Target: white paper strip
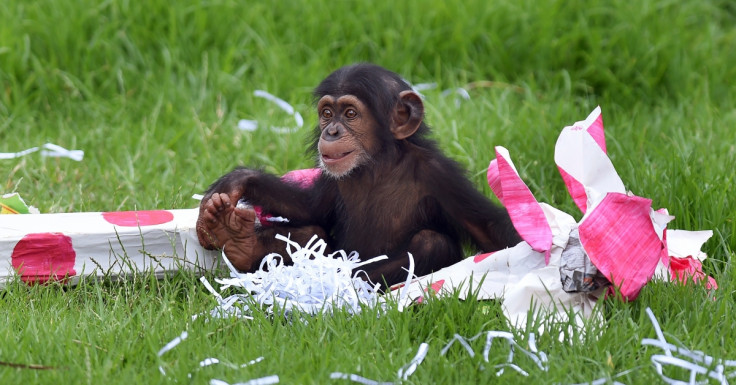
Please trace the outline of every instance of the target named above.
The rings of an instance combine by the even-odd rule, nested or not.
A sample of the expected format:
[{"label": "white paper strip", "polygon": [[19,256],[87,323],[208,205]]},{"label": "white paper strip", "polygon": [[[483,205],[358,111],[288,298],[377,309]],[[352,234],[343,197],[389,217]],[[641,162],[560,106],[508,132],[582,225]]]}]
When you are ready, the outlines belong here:
[{"label": "white paper strip", "polygon": [[394,385],[394,382],[381,382],[365,378],[355,374],[349,374],[338,372],[333,372],[330,376],[331,379],[340,379],[347,380],[365,385]]},{"label": "white paper strip", "polygon": [[157,354],[160,357],[164,354],[169,351],[175,347],[188,337],[188,333],[184,330],[180,335],[176,337],[165,345],[163,348],[161,348]]},{"label": "white paper strip", "polygon": [[264,377],[250,380],[245,382],[233,383],[231,384],[221,380],[215,379],[211,379],[209,383],[211,385],[268,385],[275,384],[279,383],[279,379],[278,375],[272,375]]},{"label": "white paper strip", "polygon": [[417,368],[422,362],[426,356],[428,351],[429,345],[426,343],[422,343],[419,348],[417,353],[413,359],[407,364],[398,370],[398,377],[402,380],[406,380],[415,372]]},{"label": "white paper strip", "polygon": [[[270,129],[275,132],[282,133],[288,133],[293,132],[304,126],[304,120],[300,113],[294,109],[294,107],[284,100],[277,97],[263,90],[254,90],[254,96],[262,98],[275,103],[278,107],[294,117],[296,126],[295,128],[270,126]],[[255,131],[258,127],[258,121],[254,120],[240,119],[237,125],[240,130],[247,131]]]},{"label": "white paper strip", "polygon": [[528,376],[527,372],[513,362],[515,350],[518,350],[533,360],[539,369],[546,372],[549,367],[547,356],[544,352],[539,352],[536,346],[534,333],[529,334],[529,350],[524,349],[516,342],[512,333],[504,331],[486,331],[488,332],[478,334],[470,338],[466,338],[457,334],[444,346],[440,353],[441,356],[445,355],[449,349],[456,341],[462,345],[470,357],[474,357],[475,353],[469,343],[477,339],[484,334],[486,335],[485,345],[482,353],[485,362],[489,362],[489,353],[494,339],[501,339],[506,341],[509,346],[509,353],[507,357],[507,362],[495,366],[498,370],[495,375],[501,376],[507,367],[512,368],[524,376]]},{"label": "white paper strip", "polygon": [[0,153],[0,159],[12,159],[21,157],[35,152],[41,150],[41,155],[45,157],[66,157],[76,161],[81,161],[84,156],[84,151],[80,150],[68,150],[55,144],[47,143],[39,147],[35,147],[22,151],[11,153]]},{"label": "white paper strip", "polygon": [[[646,308],[646,312],[654,327],[657,338],[653,339],[646,338],[642,340],[642,345],[649,345],[658,347],[664,350],[664,354],[656,354],[651,356],[651,360],[654,365],[657,372],[666,383],[675,385],[703,383],[702,380],[698,380],[697,375],[709,377],[717,381],[722,384],[728,384],[728,378],[736,377],[736,360],[729,360],[715,359],[700,351],[694,351],[668,343],[655,316],[650,308]],[[678,367],[690,372],[690,377],[686,380],[680,380],[669,377],[663,372],[666,366]],[[684,356],[684,358],[676,357],[675,354]],[[725,373],[727,367],[732,371]],[[715,363],[715,370],[710,369]]]}]

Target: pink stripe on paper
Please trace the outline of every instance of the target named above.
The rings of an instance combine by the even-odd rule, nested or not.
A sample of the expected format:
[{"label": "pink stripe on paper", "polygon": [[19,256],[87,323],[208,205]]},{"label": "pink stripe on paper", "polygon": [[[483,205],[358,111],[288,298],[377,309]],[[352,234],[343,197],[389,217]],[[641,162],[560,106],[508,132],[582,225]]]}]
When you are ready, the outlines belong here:
[{"label": "pink stripe on paper", "polygon": [[570,195],[576,204],[584,214],[587,210],[587,195],[584,186],[580,182],[565,171],[565,170],[558,166],[558,169],[565,184]]},{"label": "pink stripe on paper", "polygon": [[[545,253],[545,263],[549,261],[549,252],[552,242],[552,233],[543,211],[541,207],[529,189],[516,172],[510,162],[497,149],[496,153],[497,158],[492,162],[488,172],[489,178],[489,184],[506,208],[514,226],[519,234],[534,250]],[[494,162],[497,167],[493,170]]]}]

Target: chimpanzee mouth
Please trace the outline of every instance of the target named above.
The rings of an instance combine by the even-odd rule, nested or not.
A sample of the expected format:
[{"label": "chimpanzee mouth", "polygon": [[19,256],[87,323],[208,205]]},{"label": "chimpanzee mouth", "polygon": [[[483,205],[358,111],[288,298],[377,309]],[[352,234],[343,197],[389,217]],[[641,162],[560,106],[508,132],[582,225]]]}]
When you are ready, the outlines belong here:
[{"label": "chimpanzee mouth", "polygon": [[335,154],[334,155],[328,154],[322,154],[322,157],[324,161],[329,162],[333,162],[341,160],[349,155],[354,152],[352,149],[351,151]]}]

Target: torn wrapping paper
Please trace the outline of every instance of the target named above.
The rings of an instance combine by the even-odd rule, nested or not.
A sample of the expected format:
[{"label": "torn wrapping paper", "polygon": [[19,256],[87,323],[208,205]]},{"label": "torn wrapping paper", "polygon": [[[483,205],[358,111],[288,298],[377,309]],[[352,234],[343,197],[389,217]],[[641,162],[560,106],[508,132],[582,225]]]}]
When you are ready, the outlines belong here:
[{"label": "torn wrapping paper", "polygon": [[655,275],[661,279],[686,283],[691,281],[696,282],[705,279],[707,289],[717,289],[717,284],[715,279],[704,274],[702,270],[702,261],[708,256],[700,250],[704,243],[712,236],[713,232],[709,230],[704,231],[666,230],[666,240],[669,253],[663,256],[657,266]]},{"label": "torn wrapping paper", "polygon": [[488,181],[491,188],[507,209],[513,224],[524,241],[514,247],[492,253],[479,255],[415,280],[402,289],[409,291],[405,301],[420,301],[428,294],[444,295],[457,292],[462,299],[473,293],[478,299],[501,299],[504,312],[513,325],[526,326],[528,311],[550,314],[555,320],[566,321],[571,313],[578,325],[591,315],[595,303],[606,287],[613,288],[626,300],[633,300],[658,269],[664,279],[682,281],[708,279],[708,287],[715,287],[715,281],[703,273],[701,262],[706,256],[699,249],[712,233],[666,230],[667,223],[673,219],[665,210],[652,210],[651,200],[628,193],[607,155],[601,112],[599,106],[584,120],[563,129],[555,146],[555,161],[572,198],[585,215],[579,223],[569,215],[546,204],[538,202],[519,175],[506,148],[496,146],[496,158],[488,168]]},{"label": "torn wrapping paper", "polygon": [[[569,192],[584,215],[579,224],[580,239],[587,255],[603,276],[609,279],[625,299],[635,299],[641,289],[654,275],[656,269],[670,271],[669,279],[685,282],[689,279],[699,280],[705,276],[699,263],[706,256],[699,250],[713,232],[694,232],[667,229],[667,223],[674,219],[665,209],[653,210],[651,200],[636,196],[626,190],[607,155],[601,110],[598,106],[585,120],[564,129],[556,143],[555,160]],[[715,281],[709,277],[710,286],[715,287]]]},{"label": "torn wrapping paper", "polygon": [[0,196],[0,214],[38,214],[39,210],[32,206],[27,205],[18,193],[11,193]]},{"label": "torn wrapping paper", "polygon": [[72,282],[83,276],[114,277],[151,271],[160,277],[167,273],[183,269],[211,269],[216,263],[216,253],[204,250],[199,244],[195,229],[198,209],[166,210],[10,215],[0,215],[0,286],[4,285],[16,276],[27,282],[44,282],[66,278]]},{"label": "torn wrapping paper", "polygon": [[563,322],[567,320],[567,308],[575,312],[579,325],[591,315],[600,291],[592,293],[568,293],[563,290],[559,270],[559,256],[562,251],[552,253],[549,265],[545,265],[545,254],[532,249],[528,243],[522,242],[514,247],[465,259],[456,264],[415,280],[408,287],[408,292],[404,300],[406,305],[412,302],[420,302],[427,295],[450,296],[457,292],[459,298],[494,299],[502,300],[504,314],[513,324],[523,327],[527,324],[527,313],[532,305],[543,311],[557,313],[558,321]]}]

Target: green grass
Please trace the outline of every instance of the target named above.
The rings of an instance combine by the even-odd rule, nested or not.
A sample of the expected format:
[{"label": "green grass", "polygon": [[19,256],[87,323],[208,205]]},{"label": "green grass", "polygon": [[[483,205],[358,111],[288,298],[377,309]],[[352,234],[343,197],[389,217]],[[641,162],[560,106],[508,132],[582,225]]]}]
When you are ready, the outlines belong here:
[{"label": "green grass", "polygon": [[[337,370],[389,382],[423,342],[431,344],[427,358],[407,383],[578,383],[637,369],[614,380],[629,384],[659,383],[648,358],[658,350],[638,343],[655,335],[644,309],[651,306],[669,339],[719,358],[736,359],[736,334],[731,327],[736,288],[731,260],[736,249],[735,199],[731,193],[736,161],[736,7],[729,1],[525,1],[403,2],[311,1],[246,2],[217,0],[207,2],[5,0],[0,5],[0,152],[12,152],[49,142],[85,151],[84,162],[33,156],[0,162],[0,193],[16,191],[43,212],[96,211],[196,207],[191,197],[236,164],[259,166],[275,174],[313,165],[304,149],[310,127],[316,123],[310,89],[340,65],[361,61],[379,63],[415,83],[437,82],[440,88],[425,92],[427,119],[444,151],[466,166],[477,186],[490,196],[484,173],[496,145],[507,146],[520,173],[537,197],[580,218],[551,160],[559,129],[586,116],[597,105],[602,105],[610,156],[628,189],[677,216],[669,227],[690,230],[713,229],[715,234],[706,245],[706,270],[717,278],[720,287],[713,300],[702,286],[684,287],[658,283],[647,286],[635,303],[601,302],[606,325],[592,324],[571,343],[560,343],[556,337],[567,325],[553,325],[551,332],[538,338],[538,347],[550,357],[550,372],[537,371],[529,359],[516,362],[531,374],[528,380],[509,370],[498,380],[488,364],[480,371],[482,341],[476,341],[474,359],[455,346],[445,357],[438,352],[456,333],[469,337],[485,330],[509,330],[497,304],[449,299],[434,301],[402,313],[318,316],[303,324],[257,315],[253,321],[221,320],[191,322],[191,315],[210,309],[215,303],[193,275],[183,273],[158,281],[146,274],[127,282],[83,282],[75,287],[10,285],[0,293],[0,362],[53,366],[49,371],[0,366],[0,376],[6,383],[207,383],[212,377],[235,382],[277,373],[283,383],[330,383],[329,374]],[[305,118],[305,128],[287,136],[263,130],[247,133],[236,129],[238,119],[258,119],[262,126],[291,124],[291,118],[272,104],[252,95],[259,88],[289,101]],[[213,356],[239,365],[261,356],[265,361],[239,371],[220,366],[197,369],[198,361]],[[491,81],[470,89],[471,99],[458,106],[440,90]],[[185,329],[190,337],[159,360],[155,352]],[[536,327],[513,331],[522,345]],[[490,354],[495,363],[503,362],[505,351],[498,346]],[[162,377],[157,366],[163,365],[170,377]]]}]

